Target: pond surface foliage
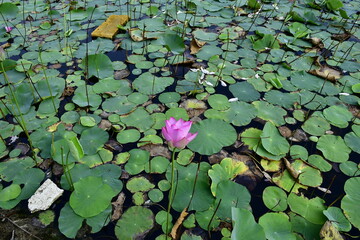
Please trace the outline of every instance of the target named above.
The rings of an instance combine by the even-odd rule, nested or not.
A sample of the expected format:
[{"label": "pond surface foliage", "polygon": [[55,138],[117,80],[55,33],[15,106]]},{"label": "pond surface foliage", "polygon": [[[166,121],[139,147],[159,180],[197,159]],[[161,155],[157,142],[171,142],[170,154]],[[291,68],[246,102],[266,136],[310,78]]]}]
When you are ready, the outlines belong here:
[{"label": "pond surface foliage", "polygon": [[[166,239],[194,240],[209,239],[234,240],[277,240],[352,239],[360,236],[360,108],[360,59],[359,0],[105,0],[60,1],[52,0],[2,0],[0,6],[0,216],[1,239],[94,239]],[[192,121],[190,133],[198,133],[196,137],[181,149],[171,149],[160,131],[169,119]],[[26,208],[28,200],[47,178],[66,192],[47,210],[31,213]],[[106,21],[105,37],[99,37],[97,28]],[[22,226],[16,223],[19,218],[33,219]],[[49,229],[59,229],[58,234],[48,235]],[[22,214],[10,215],[19,209]]]}]

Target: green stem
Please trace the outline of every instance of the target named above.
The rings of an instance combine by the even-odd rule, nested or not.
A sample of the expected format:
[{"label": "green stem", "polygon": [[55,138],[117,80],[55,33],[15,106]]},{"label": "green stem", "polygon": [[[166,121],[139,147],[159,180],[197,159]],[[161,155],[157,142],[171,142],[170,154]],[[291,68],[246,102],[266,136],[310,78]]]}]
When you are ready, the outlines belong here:
[{"label": "green stem", "polygon": [[[173,199],[174,183],[174,168],[175,156],[176,148],[174,148],[172,153],[171,166],[171,182],[169,196],[169,201],[167,210],[166,225],[166,235],[168,234],[169,230],[169,219],[170,211]],[[167,237],[166,238],[167,240]]]},{"label": "green stem", "polygon": [[[4,67],[3,61],[1,61],[1,68],[3,72],[4,78],[9,88],[11,95],[14,100],[15,105],[17,109],[20,119],[18,119],[16,114],[13,114],[20,127],[21,127],[25,134],[29,142],[29,145],[32,152],[32,157],[36,165],[37,165],[35,153],[32,142],[30,138],[29,131],[28,131],[26,126],[25,121],[21,112],[21,110],[18,102],[14,92],[12,88],[12,85],[9,80]],[[4,103],[2,104],[5,106],[6,106]]]},{"label": "green stem", "polygon": [[46,71],[44,67],[42,58],[41,53],[41,47],[40,49],[39,54],[39,58],[42,65],[42,68],[45,79],[50,95],[50,96],[52,103],[55,113],[57,113],[57,108],[55,104],[54,98],[51,87],[49,83],[48,77],[47,76]]}]

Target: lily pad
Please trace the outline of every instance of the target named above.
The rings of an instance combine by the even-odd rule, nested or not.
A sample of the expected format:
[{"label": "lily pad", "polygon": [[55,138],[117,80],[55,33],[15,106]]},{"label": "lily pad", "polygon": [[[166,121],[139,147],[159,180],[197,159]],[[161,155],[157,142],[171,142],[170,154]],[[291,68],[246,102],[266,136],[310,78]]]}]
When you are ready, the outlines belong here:
[{"label": "lily pad", "polygon": [[233,179],[238,175],[244,173],[248,168],[244,163],[230,158],[225,158],[219,163],[221,164],[214,164],[210,170],[209,169],[208,174],[212,181],[211,186],[211,191],[214,196],[216,196],[216,192],[217,186],[220,182]]},{"label": "lily pad", "polygon": [[92,127],[92,128],[84,130],[81,135],[80,140],[80,142],[84,149],[84,153],[88,155],[92,155],[96,153],[107,141],[109,137],[108,133],[100,128],[96,127]]},{"label": "lily pad", "polygon": [[344,141],[340,136],[329,135],[325,135],[320,137],[318,142],[317,143],[317,149],[319,149],[323,154],[325,158],[333,162],[340,163],[345,162],[349,159],[349,155],[351,151],[351,149],[347,147]]},{"label": "lily pad", "polygon": [[263,227],[266,237],[266,239],[272,240],[285,239],[292,240],[296,240],[296,235],[292,232],[291,225],[289,218],[285,213],[279,212],[281,213],[267,213],[260,217],[259,222],[259,224]]},{"label": "lily pad", "polygon": [[274,155],[278,155],[285,154],[289,151],[290,145],[286,139],[280,135],[279,131],[272,123],[268,122],[267,122],[260,137],[261,137],[261,142],[264,148],[269,152]]},{"label": "lily pad", "polygon": [[262,119],[268,121],[272,122],[276,126],[280,126],[284,124],[285,124],[284,116],[288,113],[283,109],[263,101],[256,101],[252,103],[256,108],[257,108],[258,112],[257,116]]},{"label": "lily pad", "polygon": [[243,82],[239,82],[232,85],[230,85],[229,89],[230,91],[233,95],[235,97],[242,101],[249,102],[254,101],[260,98],[260,95],[258,91],[252,85],[245,81]]},{"label": "lily pad", "polygon": [[348,219],[356,228],[360,229],[360,217],[357,210],[358,209],[357,207],[359,203],[360,199],[360,193],[359,189],[360,185],[360,179],[359,177],[355,177],[347,180],[345,183],[344,189],[346,194],[342,200],[341,203],[341,207],[343,210],[345,215]]},{"label": "lily pad", "polygon": [[191,150],[199,153],[205,155],[210,155],[219,152],[224,146],[228,146],[234,143],[237,137],[236,130],[232,126],[225,122],[221,120],[217,119],[206,119],[204,120],[192,125],[191,133],[198,132],[197,136],[194,140],[190,142],[188,146]]},{"label": "lily pad", "polygon": [[338,127],[343,128],[347,127],[348,123],[352,118],[353,117],[352,115],[346,108],[338,106],[331,106],[331,107],[324,109],[323,113],[325,118],[333,125]]},{"label": "lily pad", "polygon": [[264,230],[261,225],[257,224],[254,219],[254,217],[250,211],[246,209],[242,208],[238,208],[232,207],[232,212],[233,230],[231,236],[232,239],[243,240],[251,239],[252,238],[260,240],[265,240],[265,235]]},{"label": "lily pad", "polygon": [[263,201],[266,207],[273,211],[280,211],[278,212],[285,211],[287,208],[287,196],[285,192],[280,188],[274,186],[270,186],[264,189],[262,199],[263,197]]},{"label": "lily pad", "polygon": [[249,124],[256,116],[257,114],[257,110],[253,105],[243,102],[232,102],[229,104],[230,108],[226,111],[225,112],[225,120],[229,122],[236,126],[245,126]]},{"label": "lily pad", "polygon": [[97,215],[106,209],[109,205],[111,200],[115,195],[115,193],[112,188],[108,185],[103,183],[102,178],[98,177],[90,176],[80,180],[73,185],[75,189],[70,198],[70,205],[76,214],[84,218],[92,217]]},{"label": "lily pad", "polygon": [[138,206],[134,206],[125,211],[125,212],[118,221],[115,228],[115,234],[118,239],[134,239],[138,237],[143,239],[150,230],[151,230],[154,224],[154,216],[151,210],[144,207]]},{"label": "lily pad", "polygon": [[310,222],[316,224],[321,224],[325,223],[326,219],[325,215],[323,214],[323,210],[327,209],[326,208],[324,204],[324,200],[318,197],[312,198],[314,199],[309,199],[303,196],[298,196],[291,192],[288,198],[288,203],[292,211],[300,215]]}]

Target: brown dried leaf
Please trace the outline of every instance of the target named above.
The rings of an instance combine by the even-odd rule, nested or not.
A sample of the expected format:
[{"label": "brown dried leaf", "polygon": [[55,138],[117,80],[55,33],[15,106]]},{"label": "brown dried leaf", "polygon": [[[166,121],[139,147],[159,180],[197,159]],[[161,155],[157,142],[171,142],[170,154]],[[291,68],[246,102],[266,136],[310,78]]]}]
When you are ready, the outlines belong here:
[{"label": "brown dried leaf", "polygon": [[150,156],[162,156],[169,159],[171,158],[171,154],[168,148],[162,145],[156,144],[150,144],[142,146],[141,145],[140,149],[145,150],[149,152],[150,152]]},{"label": "brown dried leaf", "polygon": [[122,191],[118,196],[117,200],[114,202],[112,202],[113,209],[113,213],[111,218],[111,222],[112,221],[118,220],[121,216],[123,212],[123,206],[125,199],[125,195]]},{"label": "brown dried leaf", "polygon": [[207,43],[206,42],[197,40],[196,38],[193,38],[190,44],[190,54],[195,54],[199,52],[202,47],[203,46]]},{"label": "brown dried leaf", "polygon": [[187,216],[188,216],[189,212],[188,214],[187,209],[186,207],[181,213],[179,217],[175,223],[172,229],[170,234],[173,239],[177,239],[181,236],[177,236],[177,233],[179,228]]},{"label": "brown dried leaf", "polygon": [[340,72],[327,66],[321,66],[320,69],[314,69],[309,71],[310,74],[321,77],[322,78],[326,79],[330,81],[335,82],[339,79],[340,79],[341,75]]},{"label": "brown dried leaf", "polygon": [[289,161],[285,158],[283,158],[283,160],[285,164],[286,168],[292,176],[293,177],[296,179],[298,179],[299,175],[299,172],[295,170]]},{"label": "brown dried leaf", "polygon": [[344,33],[338,34],[333,34],[331,37],[332,40],[341,41],[341,42],[344,41],[348,40],[351,36],[351,33],[346,31]]}]

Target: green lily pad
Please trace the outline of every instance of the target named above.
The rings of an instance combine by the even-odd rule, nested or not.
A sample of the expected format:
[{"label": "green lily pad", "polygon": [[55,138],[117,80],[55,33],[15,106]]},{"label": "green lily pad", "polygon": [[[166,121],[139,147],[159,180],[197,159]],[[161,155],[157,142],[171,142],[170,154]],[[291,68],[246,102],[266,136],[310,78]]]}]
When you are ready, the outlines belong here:
[{"label": "green lily pad", "polygon": [[142,74],[137,78],[133,81],[133,87],[141,93],[148,95],[152,95],[157,94],[163,92],[166,88],[167,87],[173,84],[174,80],[172,77],[157,77],[149,72],[147,72]]},{"label": "green lily pad", "polygon": [[140,138],[140,132],[138,130],[134,129],[128,129],[130,130],[125,130],[118,133],[116,138],[118,142],[124,144],[138,141]]},{"label": "green lily pad", "polygon": [[[176,186],[177,186],[173,200],[172,208],[180,212],[187,207],[189,211],[194,210],[199,211],[203,211],[208,209],[214,201],[214,198],[211,193],[210,188],[209,178],[207,173],[211,165],[205,163],[201,163],[199,168],[198,164],[192,163],[184,167],[175,163],[175,165],[178,175],[179,176],[175,177],[177,181]],[[166,174],[167,179],[170,179],[170,166]]]},{"label": "green lily pad", "polygon": [[273,240],[281,239],[296,240],[296,235],[292,232],[291,225],[289,218],[285,213],[279,212],[281,213],[267,213],[260,217],[259,222],[259,223],[263,228],[265,233],[266,239]]},{"label": "green lily pad", "polygon": [[125,166],[125,169],[129,174],[134,175],[139,173],[144,170],[146,164],[148,163],[150,156],[149,152],[144,150],[138,149],[133,149],[129,151],[130,155],[130,157],[127,162]]},{"label": "green lily pad", "polygon": [[219,94],[213,94],[208,98],[208,102],[211,107],[216,110],[225,110],[229,108],[230,106],[230,102],[229,104],[228,99],[225,95]]},{"label": "green lily pad", "polygon": [[234,143],[237,137],[236,130],[232,126],[225,122],[221,120],[215,119],[206,119],[204,120],[192,125],[191,132],[198,132],[197,136],[194,140],[190,142],[188,146],[191,150],[199,153],[205,155],[210,155],[219,152],[224,146],[228,146]]},{"label": "green lily pad", "polygon": [[360,185],[360,178],[358,177],[348,179],[345,183],[344,188],[346,194],[343,198],[341,202],[341,207],[344,212],[344,213],[347,218],[356,228],[360,229],[360,217],[357,210],[360,199],[360,193],[359,189]]},{"label": "green lily pad", "polygon": [[319,138],[319,140],[317,143],[317,149],[319,149],[323,154],[325,158],[333,162],[335,162],[340,163],[345,162],[349,159],[349,155],[351,151],[351,149],[347,147],[347,146],[344,141],[340,136],[328,135],[324,135]]},{"label": "green lily pad", "polygon": [[360,154],[360,139],[359,135],[357,135],[353,132],[349,132],[351,133],[347,133],[344,138],[346,144],[349,148],[355,152]]},{"label": "green lily pad", "polygon": [[64,207],[61,209],[59,219],[59,229],[62,234],[69,238],[75,238],[78,231],[81,228],[84,218],[76,214],[70,206],[70,202],[66,203]]},{"label": "green lily pad", "polygon": [[317,187],[321,185],[323,180],[320,171],[304,163],[304,162],[300,160],[296,160],[291,164],[295,171],[299,173],[298,179],[299,183],[304,185],[313,187]]},{"label": "green lily pad", "polygon": [[249,102],[254,101],[260,98],[260,95],[258,91],[252,85],[245,81],[243,82],[238,82],[234,84],[229,86],[229,89],[232,94],[241,101]]},{"label": "green lily pad", "polygon": [[351,230],[351,225],[347,218],[345,216],[340,208],[336,207],[330,207],[322,212],[324,213],[324,214],[328,219],[330,221],[336,226],[339,231],[347,232]]},{"label": "green lily pad", "polygon": [[193,33],[195,37],[196,38],[203,41],[213,41],[217,39],[218,35],[216,33],[206,32],[201,29],[199,29],[193,32]]},{"label": "green lily pad", "polygon": [[302,126],[302,129],[306,132],[312,135],[316,136],[320,136],[324,134],[327,130],[330,130],[330,125],[324,118],[316,116],[311,116],[310,118],[306,120]]},{"label": "green lily pad", "polygon": [[96,127],[92,127],[92,128],[84,130],[81,135],[80,140],[80,142],[84,149],[84,153],[88,155],[92,155],[96,153],[107,141],[109,137],[108,133],[100,128]]},{"label": "green lily pad", "polygon": [[324,205],[324,200],[318,197],[313,198],[309,199],[303,196],[298,196],[291,192],[288,198],[288,203],[292,211],[300,215],[310,222],[316,224],[321,224],[325,223],[326,219],[325,214],[324,216],[323,212],[326,208]]},{"label": "green lily pad", "polygon": [[245,126],[249,124],[256,116],[257,114],[257,110],[253,105],[243,102],[232,102],[229,104],[230,108],[226,111],[225,112],[225,120],[229,122],[236,126]]},{"label": "green lily pad", "polygon": [[287,208],[287,196],[285,192],[280,188],[273,186],[269,186],[264,189],[262,197],[264,203],[266,207],[273,211],[279,211],[277,212],[285,211]]},{"label": "green lily pad", "polygon": [[70,197],[70,205],[74,212],[84,218],[92,217],[97,215],[106,209],[109,205],[112,199],[115,195],[114,190],[108,185],[103,183],[103,179],[99,177],[89,176],[78,181],[74,183],[74,191]]},{"label": "green lily pad", "polygon": [[308,35],[310,31],[309,30],[304,24],[298,22],[294,22],[289,26],[289,30],[292,35],[296,38],[300,38],[304,37]]},{"label": "green lily pad", "polygon": [[137,108],[136,110],[125,116],[121,116],[121,121],[128,126],[130,126],[138,128],[140,131],[141,132],[145,131],[151,128],[151,127],[154,123],[154,120],[146,110],[142,108]]},{"label": "green lily pad", "polygon": [[351,113],[346,108],[338,106],[331,106],[331,107],[324,109],[323,113],[325,118],[333,125],[342,128],[344,128],[348,126],[348,120],[349,122],[352,118],[353,117]]},{"label": "green lily pad", "polygon": [[6,187],[1,190],[0,191],[0,201],[5,202],[16,198],[20,195],[21,191],[21,189],[20,185],[16,184],[11,184],[10,186]]},{"label": "green lily pad", "polygon": [[179,93],[175,92],[164,92],[166,93],[161,93],[158,98],[160,102],[165,104],[170,103],[175,103],[179,101],[180,101],[180,97],[181,97]]},{"label": "green lily pad", "polygon": [[232,211],[233,230],[231,234],[231,239],[243,240],[252,239],[265,240],[265,234],[264,230],[261,225],[257,224],[252,214],[249,210],[242,208],[238,208],[232,207]]},{"label": "green lily pad", "polygon": [[138,206],[134,206],[125,211],[125,212],[118,221],[115,228],[115,234],[118,239],[134,239],[138,237],[141,238],[145,237],[148,232],[153,228],[154,222],[154,215],[151,210],[144,207]]},{"label": "green lily pad", "polygon": [[229,158],[225,158],[219,163],[221,164],[216,164],[212,165],[212,167],[208,172],[208,174],[212,181],[211,186],[211,191],[214,196],[217,196],[216,191],[217,187],[220,182],[234,179],[237,175],[241,174],[248,170],[248,167],[242,162]]},{"label": "green lily pad", "polygon": [[272,122],[276,126],[280,126],[284,124],[285,124],[284,116],[288,113],[283,109],[281,108],[268,103],[263,101],[256,101],[252,103],[257,109],[258,111],[258,117],[264,120]]},{"label": "green lily pad", "polygon": [[129,113],[135,108],[136,104],[132,102],[129,101],[127,97],[123,96],[117,96],[115,97],[109,98],[105,100],[102,104],[102,107],[104,111],[116,113],[121,115]]},{"label": "green lily pad", "polygon": [[113,74],[114,69],[113,69],[111,60],[110,59],[107,55],[103,54],[93,54],[86,56],[82,63],[82,67],[85,71],[89,71],[87,73],[87,77],[91,77],[94,76],[101,79],[102,78],[111,77]]},{"label": "green lily pad", "polygon": [[280,135],[279,131],[272,123],[268,122],[267,122],[264,127],[263,131],[260,137],[261,137],[261,142],[264,148],[269,152],[274,155],[279,155],[288,153],[290,146],[290,145],[286,139]]},{"label": "green lily pad", "polygon": [[271,34],[264,34],[264,36],[260,39],[254,42],[253,47],[254,50],[259,51],[263,51],[269,48],[272,49],[278,49],[280,48],[279,41]]},{"label": "green lily pad", "polygon": [[360,165],[352,161],[346,161],[348,162],[341,163],[339,167],[340,167],[341,172],[348,176],[352,177],[359,176],[360,174]]},{"label": "green lily pad", "polygon": [[248,209],[251,198],[250,194],[246,187],[242,185],[229,180],[225,180],[220,182],[217,186],[217,194],[215,204],[218,208],[216,213],[219,218],[224,220],[231,219],[231,207],[237,207],[241,208]]},{"label": "green lily pad", "polygon": [[147,192],[156,186],[149,181],[149,180],[144,177],[140,176],[142,177],[134,177],[129,180],[126,185],[126,186],[129,191],[133,193],[141,191],[142,192]]}]

